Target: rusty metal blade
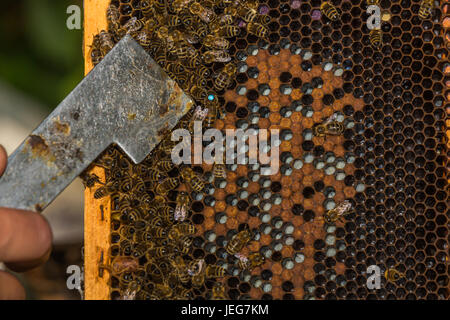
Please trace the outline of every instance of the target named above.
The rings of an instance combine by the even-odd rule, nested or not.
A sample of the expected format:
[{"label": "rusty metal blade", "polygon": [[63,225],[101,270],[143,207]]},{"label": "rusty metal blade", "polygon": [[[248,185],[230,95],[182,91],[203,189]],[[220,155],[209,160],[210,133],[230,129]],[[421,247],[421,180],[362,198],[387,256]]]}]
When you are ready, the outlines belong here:
[{"label": "rusty metal blade", "polygon": [[7,169],[0,181],[0,207],[5,207],[41,211],[110,145],[115,143],[124,150],[135,163],[141,162],[162,139],[158,133],[165,129],[172,129],[178,121],[193,105],[192,101],[131,37],[127,36],[117,44],[113,50],[81,82],[34,132],[30,135],[10,157]]}]

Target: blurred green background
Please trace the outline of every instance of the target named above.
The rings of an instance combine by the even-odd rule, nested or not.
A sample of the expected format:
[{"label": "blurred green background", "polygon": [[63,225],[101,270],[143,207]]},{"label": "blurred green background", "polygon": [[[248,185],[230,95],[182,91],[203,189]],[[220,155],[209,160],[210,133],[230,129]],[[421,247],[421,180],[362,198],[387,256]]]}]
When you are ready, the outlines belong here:
[{"label": "blurred green background", "polygon": [[82,36],[82,30],[69,30],[66,26],[66,21],[69,16],[66,12],[69,5],[77,5],[82,9],[82,0],[16,0],[14,1],[2,1],[2,9],[0,13],[0,80],[9,84],[33,98],[51,110],[70,92],[83,77]]},{"label": "blurred green background", "polygon": [[[0,13],[0,142],[11,152],[34,127],[47,116],[82,79],[84,75],[82,47],[83,30],[69,30],[66,25],[68,17],[67,8],[72,5],[77,5],[82,9],[83,0],[16,0],[12,1],[2,1],[2,9]],[[81,299],[78,291],[68,291],[66,284],[66,268],[70,265],[82,265],[83,217],[82,187],[80,183],[68,192],[66,197],[63,193],[46,211],[46,216],[53,228],[55,245],[49,261],[42,266],[19,276],[27,291],[28,299]]]}]

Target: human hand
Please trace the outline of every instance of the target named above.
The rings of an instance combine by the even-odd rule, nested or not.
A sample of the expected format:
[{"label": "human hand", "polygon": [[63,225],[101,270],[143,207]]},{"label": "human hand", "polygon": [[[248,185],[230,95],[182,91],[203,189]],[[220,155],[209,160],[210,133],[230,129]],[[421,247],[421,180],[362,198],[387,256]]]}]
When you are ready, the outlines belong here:
[{"label": "human hand", "polygon": [[[14,209],[0,208],[0,262],[4,262],[7,267],[13,271],[18,272],[22,272],[33,268],[45,262],[48,258],[51,251],[52,237],[50,226],[44,217],[38,213]],[[26,299],[25,290],[17,279],[12,275],[4,271],[0,271],[0,300]],[[7,163],[7,153],[0,144],[0,176],[4,173]]]}]

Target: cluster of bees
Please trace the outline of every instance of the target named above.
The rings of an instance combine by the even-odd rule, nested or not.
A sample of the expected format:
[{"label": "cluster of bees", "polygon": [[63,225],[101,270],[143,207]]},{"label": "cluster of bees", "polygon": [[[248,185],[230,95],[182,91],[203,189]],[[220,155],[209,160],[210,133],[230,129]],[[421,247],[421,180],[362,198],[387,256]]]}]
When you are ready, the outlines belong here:
[{"label": "cluster of bees", "polygon": [[[324,15],[329,19],[333,21],[339,20],[340,14],[337,8],[331,3],[327,1],[322,2],[320,9],[323,15]],[[422,0],[420,6],[418,14],[421,19],[427,19],[431,14],[434,5],[432,0]],[[380,48],[382,44],[382,32],[380,28],[371,29],[369,35],[370,42],[374,48]],[[380,0],[366,0],[368,6],[374,5],[379,6]]]},{"label": "cluster of bees", "polygon": [[[227,39],[235,37],[241,33],[241,27],[245,27],[247,32],[265,40],[268,34],[267,24],[271,21],[269,17],[258,13],[258,1],[252,0],[144,0],[139,3],[143,18],[132,17],[124,25],[120,24],[120,11],[114,4],[110,5],[107,11],[108,31],[102,31],[94,37],[91,52],[92,60],[95,66],[113,47],[121,38],[128,34],[141,44],[164,69],[171,78],[177,81],[181,88],[199,103],[208,108],[209,113],[217,115],[218,99],[213,99],[214,94],[206,90],[208,81],[212,79],[214,89],[219,92],[229,87],[237,69],[228,51],[231,43]],[[219,70],[213,73],[211,70],[212,64],[220,64]]]}]

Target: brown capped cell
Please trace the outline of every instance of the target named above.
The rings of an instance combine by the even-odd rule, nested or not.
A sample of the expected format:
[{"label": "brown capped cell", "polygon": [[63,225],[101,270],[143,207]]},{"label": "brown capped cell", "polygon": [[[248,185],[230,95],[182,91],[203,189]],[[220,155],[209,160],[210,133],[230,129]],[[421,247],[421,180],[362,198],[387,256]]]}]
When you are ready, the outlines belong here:
[{"label": "brown capped cell", "polygon": [[236,229],[238,226],[238,222],[236,218],[229,217],[226,223],[227,228],[230,229]]},{"label": "brown capped cell", "polygon": [[293,294],[296,300],[303,300],[304,296],[304,290],[301,286],[299,287],[295,286],[297,287],[295,288]]},{"label": "brown capped cell", "polygon": [[307,210],[312,210],[314,209],[316,205],[314,201],[312,200],[314,199],[304,199],[303,204],[303,205],[306,211]]},{"label": "brown capped cell", "polygon": [[281,60],[280,61],[280,56],[275,56],[271,55],[268,60],[268,64],[270,68],[278,68]]},{"label": "brown capped cell", "polygon": [[[313,270],[314,269],[309,268],[307,269],[306,269],[304,273],[304,277],[306,281],[309,281],[314,279],[315,273]],[[306,259],[304,263],[306,264]]]},{"label": "brown capped cell", "polygon": [[319,66],[314,65],[311,70],[310,73],[311,73],[313,77],[320,77],[322,75],[323,71],[323,69]]},{"label": "brown capped cell", "polygon": [[[279,67],[269,67],[268,73],[269,77],[269,85],[270,85],[270,81],[275,80],[273,79],[278,79],[281,73],[281,71]],[[270,86],[273,91],[279,88],[279,83],[278,85],[274,87]],[[277,81],[279,82],[279,80]]]},{"label": "brown capped cell", "polygon": [[269,79],[269,77],[268,73],[264,72],[259,74],[257,79],[256,79],[258,84],[261,84],[268,83]]},{"label": "brown capped cell", "polygon": [[294,272],[291,270],[284,269],[281,275],[282,280],[285,281],[292,281],[292,280],[294,276]]},{"label": "brown capped cell", "polygon": [[250,182],[248,187],[247,189],[249,193],[255,193],[259,192],[260,188],[260,184],[257,182]]},{"label": "brown capped cell", "polygon": [[307,72],[302,72],[300,76],[301,79],[303,83],[307,83],[311,82],[311,81],[313,77],[311,73]]},{"label": "brown capped cell", "polygon": [[225,225],[223,224],[216,224],[214,228],[215,233],[220,236],[221,235],[225,235],[227,231],[227,229]]},{"label": "brown capped cell", "polygon": [[225,211],[228,217],[234,217],[238,214],[238,210],[237,207],[231,206],[227,206],[226,210]]},{"label": "brown capped cell", "polygon": [[322,88],[324,94],[332,94],[332,93],[334,89],[330,82],[325,82]]},{"label": "brown capped cell", "polygon": [[268,106],[271,100],[268,96],[259,96],[257,100],[260,105],[263,106]]},{"label": "brown capped cell", "polygon": [[341,88],[343,85],[343,81],[342,77],[334,77],[331,79],[331,83],[334,88]]},{"label": "brown capped cell", "polygon": [[269,57],[270,55],[268,51],[266,50],[259,50],[257,56],[256,56],[259,63],[263,61],[266,61]]},{"label": "brown capped cell", "polygon": [[316,100],[321,100],[323,98],[324,94],[322,90],[317,88],[315,88],[314,90],[313,88],[312,94],[311,94],[315,101]]},{"label": "brown capped cell", "polygon": [[214,209],[211,207],[206,207],[203,212],[203,213],[206,218],[210,217],[214,217],[215,213]]},{"label": "brown capped cell", "polygon": [[284,198],[289,198],[291,196],[292,192],[290,188],[283,188],[281,191],[281,196]]},{"label": "brown capped cell", "polygon": [[248,101],[247,97],[245,96],[237,96],[235,100],[237,107],[245,107],[247,105]]},{"label": "brown capped cell", "polygon": [[281,61],[280,66],[280,70],[283,72],[289,71],[291,67],[288,61]]},{"label": "brown capped cell", "polygon": [[281,276],[274,273],[274,274],[273,278],[271,282],[274,289],[275,288],[280,287],[282,285],[282,281]]},{"label": "brown capped cell", "polygon": [[301,123],[302,123],[302,127],[305,128],[311,128],[314,124],[314,122],[312,118],[303,117]]},{"label": "brown capped cell", "polygon": [[281,275],[282,271],[283,271],[283,267],[282,267],[281,263],[277,262],[273,264],[272,267],[271,271],[272,271],[274,275]]},{"label": "brown capped cell", "polygon": [[[282,297],[284,293],[281,287],[277,286],[278,287],[273,287],[271,293],[272,297],[277,300],[282,298]],[[272,284],[273,286],[273,281]]]},{"label": "brown capped cell", "polygon": [[286,61],[290,62],[290,59],[292,54],[290,50],[288,49],[281,49],[279,55],[281,61]]},{"label": "brown capped cell", "polygon": [[[209,217],[205,219],[203,224],[201,225],[202,229],[204,225],[205,230],[209,230],[213,228],[214,227],[216,223],[213,217]],[[203,231],[202,232],[203,234]]]},{"label": "brown capped cell", "polygon": [[336,100],[333,105],[333,109],[336,111],[342,110],[344,106],[342,102],[342,100]]},{"label": "brown capped cell", "polygon": [[353,198],[355,196],[356,192],[356,190],[352,187],[345,187],[344,190],[344,194],[346,198]]},{"label": "brown capped cell", "polygon": [[214,198],[216,198],[216,201],[220,201],[225,200],[225,198],[227,194],[224,189],[215,189],[214,192]]},{"label": "brown capped cell", "polygon": [[292,192],[296,192],[301,190],[301,185],[299,180],[293,178],[292,184],[291,187]]},{"label": "brown capped cell", "polygon": [[290,95],[293,100],[300,100],[303,95],[303,92],[302,94],[301,89],[295,88],[297,89],[293,89],[291,95]]},{"label": "brown capped cell", "polygon": [[238,177],[246,176],[248,173],[248,166],[244,165],[238,165],[237,168],[236,172]]},{"label": "brown capped cell", "polygon": [[229,90],[225,92],[224,97],[226,101],[235,101],[236,97],[237,97],[237,93],[233,90]]},{"label": "brown capped cell", "polygon": [[269,118],[269,122],[270,120],[271,124],[276,124],[280,123],[282,117],[281,116],[278,112],[272,112],[271,114],[270,112]]},{"label": "brown capped cell", "polygon": [[[345,198],[346,198],[344,193],[342,192],[337,191],[334,199],[336,203],[339,203],[345,200]],[[336,189],[338,189],[337,187]]]},{"label": "brown capped cell", "polygon": [[292,146],[290,141],[284,141],[280,144],[279,148],[281,153],[282,152],[290,152],[291,150],[291,146]]},{"label": "brown capped cell", "polygon": [[290,221],[292,217],[292,212],[289,210],[283,210],[280,215],[284,222],[285,221]]},{"label": "brown capped cell", "polygon": [[293,66],[300,66],[300,65],[302,61],[301,57],[298,55],[290,55],[289,59],[289,63]]},{"label": "brown capped cell", "polygon": [[292,208],[293,203],[294,202],[290,199],[283,198],[281,204],[282,209],[287,210],[291,208]]},{"label": "brown capped cell", "polygon": [[[288,118],[282,118],[280,122],[280,126],[284,128],[291,128],[291,120]],[[291,141],[292,143],[292,138]]]},{"label": "brown capped cell", "polygon": [[[314,113],[312,118],[314,123],[321,123],[324,117],[322,111],[321,113],[320,109],[315,112]],[[314,107],[314,102],[313,104],[313,109]],[[321,105],[320,102],[319,105]]]},{"label": "brown capped cell", "polygon": [[337,261],[335,268],[336,273],[339,275],[343,275],[345,273],[346,267],[344,263],[338,262]]},{"label": "brown capped cell", "polygon": [[315,169],[313,164],[309,163],[305,163],[307,164],[304,164],[302,170],[305,176],[306,175],[311,175]]},{"label": "brown capped cell", "polygon": [[[301,77],[303,74],[304,73],[303,70],[302,70],[300,65],[294,65],[290,70],[291,73],[293,77]],[[303,79],[302,80],[303,82]]]},{"label": "brown capped cell", "polygon": [[290,105],[291,103],[291,97],[288,95],[281,95],[280,100],[279,100],[282,106],[283,105]]},{"label": "brown capped cell", "polygon": [[254,67],[257,66],[258,62],[258,60],[256,56],[248,56],[246,60],[246,64],[250,67]]},{"label": "brown capped cell", "polygon": [[266,61],[263,61],[258,63],[257,67],[260,73],[259,75],[261,75],[261,73],[263,73],[267,74],[269,69],[268,64]]},{"label": "brown capped cell", "polygon": [[226,202],[224,201],[216,201],[214,208],[216,212],[221,212],[225,210],[227,206]]},{"label": "brown capped cell", "polygon": [[247,90],[250,90],[257,89],[258,85],[258,81],[255,79],[249,78],[245,85],[245,88],[246,86]]},{"label": "brown capped cell", "polygon": [[260,240],[261,246],[266,246],[270,244],[272,240],[271,236],[270,235],[262,234]]},{"label": "brown capped cell", "polygon": [[294,251],[292,247],[293,246],[283,246],[283,250],[282,248],[281,252],[284,258],[285,257],[289,257],[293,255]]},{"label": "brown capped cell", "polygon": [[239,211],[237,215],[237,219],[239,223],[244,223],[248,221],[248,214],[244,211]]}]

